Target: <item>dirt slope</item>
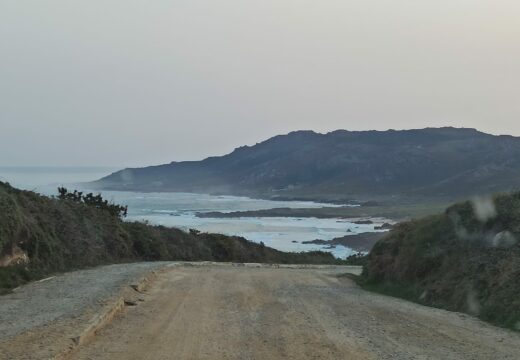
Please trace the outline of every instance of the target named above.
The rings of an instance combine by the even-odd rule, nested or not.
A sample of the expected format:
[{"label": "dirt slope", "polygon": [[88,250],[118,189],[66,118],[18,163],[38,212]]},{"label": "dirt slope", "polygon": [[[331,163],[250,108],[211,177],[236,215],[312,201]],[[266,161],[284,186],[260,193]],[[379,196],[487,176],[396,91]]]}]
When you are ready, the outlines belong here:
[{"label": "dirt slope", "polygon": [[192,266],[177,268],[162,274],[138,306],[126,308],[125,313],[100,332],[93,342],[83,347],[74,355],[73,359],[155,359],[428,359],[517,359],[520,352],[520,334],[497,328],[465,315],[421,306],[416,304],[363,291],[342,274],[346,270],[339,268],[293,269],[289,268],[260,268],[229,266]]}]

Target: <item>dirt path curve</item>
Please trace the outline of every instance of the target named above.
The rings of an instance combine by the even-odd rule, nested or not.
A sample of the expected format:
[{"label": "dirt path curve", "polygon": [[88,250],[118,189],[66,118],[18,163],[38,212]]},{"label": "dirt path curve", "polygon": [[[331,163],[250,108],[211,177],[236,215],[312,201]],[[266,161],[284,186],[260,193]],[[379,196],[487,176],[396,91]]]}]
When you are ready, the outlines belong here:
[{"label": "dirt path curve", "polygon": [[81,348],[72,359],[108,359],[112,360],[147,359],[153,360],[186,359],[440,359],[518,359],[520,355],[520,334],[496,328],[464,315],[425,307],[404,301],[363,291],[345,277],[340,276],[343,271],[337,268],[311,269],[264,268],[224,266],[191,266],[176,268],[160,275],[156,283],[144,296],[145,301],[134,307],[127,307],[124,313],[99,333],[93,342]]}]

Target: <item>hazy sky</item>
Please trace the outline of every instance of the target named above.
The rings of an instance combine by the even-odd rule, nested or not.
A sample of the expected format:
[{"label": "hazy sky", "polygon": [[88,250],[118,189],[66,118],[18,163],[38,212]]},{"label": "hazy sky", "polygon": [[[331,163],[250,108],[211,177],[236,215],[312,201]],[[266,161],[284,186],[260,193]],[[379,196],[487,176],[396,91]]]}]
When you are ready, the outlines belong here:
[{"label": "hazy sky", "polygon": [[133,166],[168,162],[172,160],[195,159],[228,152],[237,146],[254,143],[274,135],[300,129],[312,129],[322,132],[338,129],[364,129],[413,128],[445,125],[475,127],[488,132],[520,135],[520,0],[319,0],[102,0],[1,0],[0,5],[0,165],[102,165]]}]

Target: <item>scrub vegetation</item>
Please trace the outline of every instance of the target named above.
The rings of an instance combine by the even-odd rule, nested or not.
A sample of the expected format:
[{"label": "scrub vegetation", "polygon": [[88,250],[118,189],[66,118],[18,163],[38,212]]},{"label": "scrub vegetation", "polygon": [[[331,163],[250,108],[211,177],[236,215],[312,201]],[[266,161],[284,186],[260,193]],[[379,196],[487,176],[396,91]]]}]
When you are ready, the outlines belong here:
[{"label": "scrub vegetation", "polygon": [[39,195],[33,192],[19,190],[0,182],[0,292],[5,292],[26,282],[44,277],[49,274],[105,264],[138,261],[173,260],[190,261],[217,261],[283,263],[343,263],[330,254],[322,252],[296,253],[286,253],[236,237],[192,231],[187,233],[178,229],[155,226],[138,222],[126,222],[121,219],[126,212],[126,208],[111,204],[96,195],[60,190],[60,195],[54,198]]},{"label": "scrub vegetation", "polygon": [[478,198],[451,206],[442,214],[399,224],[383,239],[376,243],[366,260],[366,265],[359,282],[365,288],[415,301],[427,305],[472,314],[492,323],[520,331],[520,192],[485,198]]}]

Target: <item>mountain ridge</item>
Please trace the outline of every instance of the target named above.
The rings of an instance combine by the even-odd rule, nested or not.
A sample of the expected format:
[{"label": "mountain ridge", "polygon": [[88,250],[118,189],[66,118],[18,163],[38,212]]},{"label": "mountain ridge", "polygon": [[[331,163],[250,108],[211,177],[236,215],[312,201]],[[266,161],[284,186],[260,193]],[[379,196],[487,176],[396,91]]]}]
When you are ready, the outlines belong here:
[{"label": "mountain ridge", "polygon": [[199,161],[184,161],[141,168],[127,168],[90,184],[98,188],[115,190],[200,192],[218,194],[242,195],[274,199],[295,197],[322,200],[355,199],[385,196],[396,197],[433,197],[456,198],[517,189],[520,182],[520,138],[509,135],[492,135],[468,128],[443,127],[406,130],[368,131],[337,130],[323,134],[308,130],[293,131],[285,135],[278,135],[251,146],[242,146],[225,155],[208,157]]}]

